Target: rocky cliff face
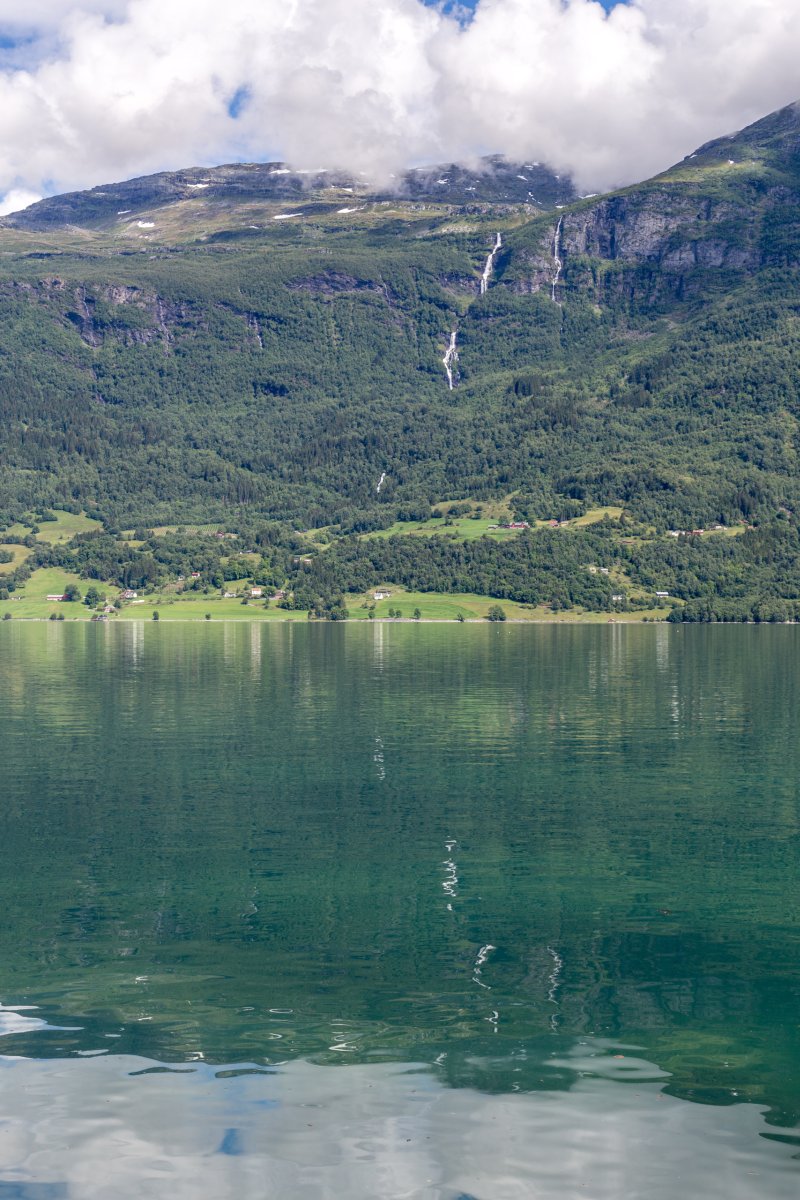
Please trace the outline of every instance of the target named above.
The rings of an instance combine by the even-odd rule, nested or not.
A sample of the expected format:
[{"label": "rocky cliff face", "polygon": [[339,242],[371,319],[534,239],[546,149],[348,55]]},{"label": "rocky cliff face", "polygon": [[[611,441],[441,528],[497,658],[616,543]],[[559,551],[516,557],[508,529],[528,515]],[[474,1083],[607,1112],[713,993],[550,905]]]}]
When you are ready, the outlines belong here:
[{"label": "rocky cliff face", "polygon": [[[609,289],[636,288],[636,276],[644,272],[651,288],[653,271],[661,276],[661,292],[685,291],[695,273],[713,271],[749,274],[768,267],[800,267],[800,245],[795,241],[788,249],[783,240],[771,238],[771,233],[797,221],[800,210],[800,190],[774,186],[748,202],[731,198],[713,199],[663,187],[603,198],[595,204],[563,213],[559,253],[563,267],[559,286],[566,290],[588,288],[599,303]],[[519,246],[508,265],[507,281],[517,293],[534,293],[551,287],[554,269],[554,225],[540,223],[535,244]]]},{"label": "rocky cliff face", "polygon": [[[800,109],[793,104],[736,135],[712,142],[657,179],[592,202],[574,204],[562,212],[558,254],[562,261],[559,288],[588,291],[597,303],[613,292],[686,295],[691,293],[694,277],[709,272],[745,275],[766,268],[800,267]],[[536,220],[527,236],[508,239],[512,251],[505,261],[504,282],[518,293],[534,293],[553,286],[555,226],[551,220]]]}]

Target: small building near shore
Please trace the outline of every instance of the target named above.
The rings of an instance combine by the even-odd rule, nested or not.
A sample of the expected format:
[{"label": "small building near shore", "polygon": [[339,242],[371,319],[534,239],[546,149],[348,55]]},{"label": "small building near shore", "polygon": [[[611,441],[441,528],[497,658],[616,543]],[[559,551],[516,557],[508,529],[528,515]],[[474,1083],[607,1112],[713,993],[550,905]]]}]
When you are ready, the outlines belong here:
[{"label": "small building near shore", "polygon": [[392,593],[388,590],[380,589],[373,592],[373,600],[378,601],[383,600],[391,598]]}]

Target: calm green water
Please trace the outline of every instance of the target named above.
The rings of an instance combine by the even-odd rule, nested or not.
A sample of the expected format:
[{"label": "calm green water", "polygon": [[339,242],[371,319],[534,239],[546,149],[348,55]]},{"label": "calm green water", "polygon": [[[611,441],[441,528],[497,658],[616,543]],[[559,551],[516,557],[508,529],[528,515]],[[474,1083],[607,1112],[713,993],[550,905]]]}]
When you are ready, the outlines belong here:
[{"label": "calm green water", "polygon": [[158,625],[78,626],[9,622],[0,627],[0,1002],[0,1200],[102,1197],[285,1197],[666,1200],[676,1196],[789,1198],[800,1189],[800,829],[798,696],[800,634],[793,628]]}]

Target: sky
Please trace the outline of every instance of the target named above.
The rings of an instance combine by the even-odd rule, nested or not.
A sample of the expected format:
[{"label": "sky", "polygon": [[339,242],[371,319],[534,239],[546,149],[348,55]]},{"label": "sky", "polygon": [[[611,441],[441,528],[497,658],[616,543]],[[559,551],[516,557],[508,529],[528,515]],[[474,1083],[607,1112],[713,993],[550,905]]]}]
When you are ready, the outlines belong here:
[{"label": "sky", "polygon": [[384,181],[398,168],[429,162],[474,162],[481,154],[502,153],[518,161],[536,159],[574,176],[581,191],[599,191],[650,176],[717,136],[733,131],[800,97],[800,25],[796,0],[534,0],[217,0],[0,0],[0,211],[12,211],[40,196],[182,167],[237,161],[287,160],[298,168],[341,167]]}]

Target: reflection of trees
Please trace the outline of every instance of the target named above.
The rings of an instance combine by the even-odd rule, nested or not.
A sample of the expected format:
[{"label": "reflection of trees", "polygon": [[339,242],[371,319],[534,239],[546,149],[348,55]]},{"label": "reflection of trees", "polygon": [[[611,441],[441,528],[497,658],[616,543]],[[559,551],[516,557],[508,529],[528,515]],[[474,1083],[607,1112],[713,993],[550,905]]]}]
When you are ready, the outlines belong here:
[{"label": "reflection of trees", "polygon": [[[0,936],[4,978],[33,995],[61,992],[65,1008],[131,1021],[143,1011],[158,1019],[137,1038],[159,1041],[167,1058],[189,1045],[221,1058],[265,1055],[272,1032],[282,1054],[317,1052],[329,1045],[331,1015],[356,1021],[362,1049],[386,1047],[399,1055],[487,1038],[485,999],[469,981],[478,948],[487,941],[498,947],[483,972],[502,1020],[493,1047],[557,1036],[645,1037],[686,1088],[710,1086],[720,1045],[732,1046],[748,1027],[764,1062],[799,1054],[786,1014],[799,978],[786,949],[797,913],[796,641],[793,629],[379,627],[349,628],[241,625],[161,628],[23,626],[4,640],[6,685],[0,707],[6,788],[0,824],[7,860],[16,864],[0,884],[6,917]],[[459,896],[454,921],[441,903],[441,850],[448,837],[458,838]],[[549,947],[563,959],[555,1003],[550,995],[554,960]],[[279,1028],[269,1008],[293,1009]],[[381,740],[383,772],[376,769],[376,730]]]}]

